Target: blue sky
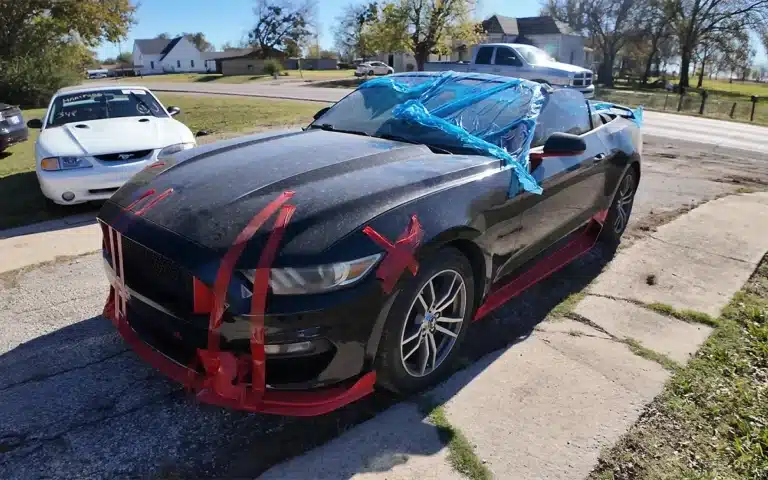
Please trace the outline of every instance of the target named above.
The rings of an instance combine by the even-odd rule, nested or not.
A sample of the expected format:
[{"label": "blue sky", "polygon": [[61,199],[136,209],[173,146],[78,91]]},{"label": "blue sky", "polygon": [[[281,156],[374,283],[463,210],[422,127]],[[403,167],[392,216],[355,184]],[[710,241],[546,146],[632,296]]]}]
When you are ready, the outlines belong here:
[{"label": "blue sky", "polygon": [[[208,41],[214,44],[217,50],[226,42],[237,44],[254,24],[253,0],[141,0],[137,15],[137,24],[133,26],[127,38],[120,46],[113,44],[103,44],[97,51],[101,59],[117,56],[121,47],[123,52],[132,52],[134,38],[153,38],[158,34],[167,32],[173,35],[183,32],[204,32]],[[540,2],[536,0],[478,0],[479,6],[476,13],[477,19],[484,19],[495,13],[514,17],[537,16],[540,9]],[[347,5],[353,2],[361,2],[364,0],[318,0],[318,18],[321,30],[320,45],[324,48],[331,48],[333,44],[332,30],[336,19]],[[755,35],[753,44],[757,49],[756,64],[766,63],[766,54]]]},{"label": "blue sky", "polygon": [[[132,28],[127,39],[121,43],[122,51],[132,51],[133,40],[139,38],[151,38],[166,31],[172,35],[182,32],[204,32],[208,41],[214,44],[217,50],[226,42],[237,43],[254,24],[253,0],[141,0],[137,15],[138,23]],[[540,9],[538,0],[479,0],[478,17],[485,18],[495,13],[511,16],[536,16]],[[318,0],[318,17],[321,30],[320,47],[330,48],[333,44],[332,29],[336,18],[340,15],[344,8],[356,0]],[[118,46],[113,44],[104,44],[97,50],[100,58],[115,57],[119,52]]]}]

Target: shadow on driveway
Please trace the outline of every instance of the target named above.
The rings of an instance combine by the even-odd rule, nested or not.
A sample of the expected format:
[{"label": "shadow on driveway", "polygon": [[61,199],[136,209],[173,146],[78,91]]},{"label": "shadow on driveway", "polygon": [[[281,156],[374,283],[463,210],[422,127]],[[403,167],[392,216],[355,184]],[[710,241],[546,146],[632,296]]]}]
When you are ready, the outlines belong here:
[{"label": "shadow on driveway", "polygon": [[[403,400],[382,391],[328,415],[303,419],[243,413],[200,404],[181,389],[139,360],[115,332],[111,323],[98,315],[37,337],[0,356],[0,478],[24,478],[143,477],[177,478],[198,477],[255,477],[277,463],[321,445]],[[472,325],[463,349],[465,370],[449,382],[452,396],[495,360],[502,350],[525,340],[550,311],[570,294],[581,290],[598,275],[614,253],[597,248],[509,303],[482,321]],[[443,443],[408,442],[383,455],[392,459],[434,455]],[[365,471],[388,471],[396,462],[381,463],[381,450],[352,463],[340,476]],[[392,430],[411,431],[418,437],[430,434],[430,427],[417,419],[399,417]],[[444,431],[440,442],[450,441],[450,433]],[[309,479],[317,472],[306,472]]]}]

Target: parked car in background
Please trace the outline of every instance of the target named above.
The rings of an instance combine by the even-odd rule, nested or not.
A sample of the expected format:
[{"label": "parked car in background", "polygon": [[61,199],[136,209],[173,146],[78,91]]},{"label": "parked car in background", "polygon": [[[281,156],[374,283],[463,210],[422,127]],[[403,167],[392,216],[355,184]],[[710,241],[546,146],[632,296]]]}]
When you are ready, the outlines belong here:
[{"label": "parked car in background", "polygon": [[65,205],[107,199],[135,174],[151,163],[171,156],[179,152],[196,146],[195,136],[184,124],[172,118],[180,112],[179,108],[171,106],[166,109],[148,88],[137,86],[106,87],[102,86],[57,92],[52,98],[44,118],[31,120],[26,124],[31,128],[40,128],[41,132],[35,145],[36,173],[43,195],[55,203]]},{"label": "parked car in background", "polygon": [[4,151],[8,147],[15,144],[28,140],[28,130],[23,120],[22,112],[18,107],[0,103],[0,152]]},{"label": "parked car in background", "polygon": [[465,338],[473,332],[470,325],[527,288],[589,250],[599,240],[615,247],[627,226],[640,176],[642,132],[633,111],[591,104],[580,92],[484,74],[437,75],[419,72],[371,80],[332,106],[319,111],[307,129],[257,134],[182,152],[160,166],[140,172],[104,204],[98,216],[104,234],[103,253],[106,272],[112,286],[104,313],[141,358],[196,392],[201,401],[231,408],[287,415],[321,415],[372,392],[374,385],[406,394],[428,387],[449,374]]},{"label": "parked car in background", "polygon": [[355,76],[364,76],[387,75],[394,73],[394,69],[388,65],[380,61],[371,61],[369,62],[365,62],[358,65],[355,72]]},{"label": "parked car in background", "polygon": [[87,70],[86,74],[88,79],[94,79],[107,78],[109,73],[110,72],[106,69],[98,69],[94,70]]},{"label": "parked car in background", "polygon": [[587,98],[593,98],[595,90],[592,71],[579,66],[558,62],[544,51],[534,46],[522,44],[492,43],[476,46],[473,58],[470,63],[458,62],[426,62],[424,71],[446,71],[487,73],[497,75],[527,79],[557,87],[572,88],[578,90]]}]

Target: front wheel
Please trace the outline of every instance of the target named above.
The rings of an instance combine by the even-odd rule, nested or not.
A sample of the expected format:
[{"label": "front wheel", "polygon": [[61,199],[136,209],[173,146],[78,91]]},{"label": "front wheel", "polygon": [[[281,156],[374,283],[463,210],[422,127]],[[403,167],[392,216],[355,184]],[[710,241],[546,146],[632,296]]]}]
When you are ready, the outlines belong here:
[{"label": "front wheel", "polygon": [[465,256],[453,248],[445,248],[420,264],[418,275],[403,282],[399,295],[390,311],[382,336],[376,361],[377,380],[380,386],[398,393],[412,393],[437,383],[451,370],[472,318],[474,299],[474,285],[471,265]]},{"label": "front wheel", "polygon": [[601,239],[606,243],[616,245],[620,242],[622,236],[627,227],[631,214],[638,181],[635,170],[631,167],[621,180],[617,192],[611,205],[604,225],[601,234]]}]

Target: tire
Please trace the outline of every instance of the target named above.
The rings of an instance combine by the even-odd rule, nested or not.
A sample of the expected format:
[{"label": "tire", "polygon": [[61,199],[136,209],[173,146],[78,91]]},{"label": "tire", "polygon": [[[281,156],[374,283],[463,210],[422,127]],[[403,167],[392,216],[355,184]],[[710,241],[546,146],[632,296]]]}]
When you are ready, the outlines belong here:
[{"label": "tire", "polygon": [[618,245],[626,228],[630,218],[638,183],[637,173],[635,169],[630,167],[621,179],[619,186],[612,202],[604,225],[600,235],[600,240],[609,245]]},{"label": "tire", "polygon": [[372,70],[371,69],[368,73],[369,76],[375,76],[375,72]]},{"label": "tire", "polygon": [[[454,248],[443,248],[420,264],[418,274],[401,282],[399,286],[400,291],[389,313],[379,345],[375,366],[379,386],[396,393],[405,394],[413,393],[440,382],[452,369],[474,313],[474,285],[471,265],[466,257]],[[428,315],[431,321],[425,321],[424,306],[427,302],[433,314]],[[430,282],[435,290],[436,303],[432,297]],[[455,294],[452,301],[446,299],[451,293]],[[443,307],[442,312],[437,312],[436,307]],[[451,322],[439,318],[451,318]]]}]

